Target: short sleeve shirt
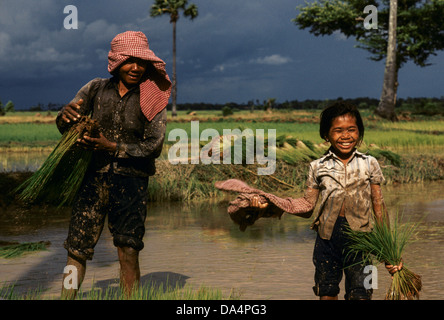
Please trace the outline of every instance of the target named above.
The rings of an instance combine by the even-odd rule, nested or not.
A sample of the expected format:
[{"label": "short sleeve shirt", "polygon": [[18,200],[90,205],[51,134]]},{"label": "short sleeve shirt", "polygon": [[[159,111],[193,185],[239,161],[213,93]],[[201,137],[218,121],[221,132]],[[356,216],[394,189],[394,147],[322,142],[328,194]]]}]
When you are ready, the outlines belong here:
[{"label": "short sleeve shirt", "polygon": [[315,220],[312,226],[323,239],[330,239],[334,226],[343,204],[345,209],[345,216],[352,230],[371,231],[372,202],[371,199],[371,184],[380,184],[385,181],[378,162],[375,157],[355,151],[345,167],[343,163],[330,149],[324,156],[310,163],[309,174],[306,185],[310,188],[318,189],[320,202],[317,211]]}]

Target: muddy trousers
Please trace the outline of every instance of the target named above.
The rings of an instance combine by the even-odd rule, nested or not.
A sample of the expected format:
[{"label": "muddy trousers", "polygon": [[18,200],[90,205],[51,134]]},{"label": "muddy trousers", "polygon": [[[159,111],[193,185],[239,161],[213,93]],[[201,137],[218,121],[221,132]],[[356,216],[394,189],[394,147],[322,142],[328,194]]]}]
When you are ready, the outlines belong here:
[{"label": "muddy trousers", "polygon": [[114,245],[118,247],[130,247],[138,251],[144,248],[143,238],[145,231],[145,222],[147,211],[147,197],[148,177],[141,177],[127,176],[109,172],[107,173],[95,173],[86,177],[74,202],[67,239],[65,240],[64,247],[73,255],[85,260],[91,260],[94,253],[94,248],[99,239],[105,223],[105,218],[108,217],[108,226],[113,238]]},{"label": "muddy trousers", "polygon": [[366,289],[365,284],[365,280],[368,274],[364,272],[365,264],[361,256],[347,255],[347,238],[344,232],[348,225],[345,217],[338,216],[330,241],[323,239],[318,234],[316,239],[313,256],[313,262],[315,266],[315,285],[312,289],[317,296],[337,296],[340,291],[339,285],[342,279],[345,274],[345,292],[344,299],[351,300],[371,299],[372,289]]}]

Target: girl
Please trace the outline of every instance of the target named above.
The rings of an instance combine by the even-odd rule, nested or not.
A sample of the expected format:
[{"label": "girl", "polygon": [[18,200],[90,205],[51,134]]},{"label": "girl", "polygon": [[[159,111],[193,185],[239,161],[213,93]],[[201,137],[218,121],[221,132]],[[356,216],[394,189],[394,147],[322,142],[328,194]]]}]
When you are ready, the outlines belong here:
[{"label": "girl", "polygon": [[[337,299],[339,291],[339,284],[345,272],[345,299],[371,299],[372,290],[364,287],[364,280],[367,275],[363,271],[365,267],[361,260],[347,256],[344,251],[347,239],[344,232],[348,225],[352,230],[371,231],[372,211],[378,224],[383,222],[383,199],[380,185],[385,181],[377,160],[373,157],[356,151],[364,136],[364,125],[359,112],[354,105],[341,101],[326,108],[321,114],[320,129],[320,136],[332,145],[321,158],[311,162],[304,197],[297,199],[281,199],[256,189],[251,189],[240,181],[230,180],[215,184],[219,188],[225,190],[234,190],[242,193],[237,200],[248,201],[247,208],[239,202],[233,201],[228,211],[234,212],[233,206],[238,205],[238,209],[260,208],[279,216],[284,212],[304,217],[310,217],[317,203],[319,202],[318,210],[311,228],[318,232],[312,257],[315,267],[315,280],[314,293],[322,299]],[[265,213],[258,216],[267,216]]]}]

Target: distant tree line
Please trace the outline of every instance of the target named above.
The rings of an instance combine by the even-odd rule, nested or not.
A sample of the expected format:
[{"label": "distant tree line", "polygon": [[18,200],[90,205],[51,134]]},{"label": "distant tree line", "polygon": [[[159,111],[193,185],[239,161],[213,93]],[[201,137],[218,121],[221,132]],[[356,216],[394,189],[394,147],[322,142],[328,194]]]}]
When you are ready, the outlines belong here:
[{"label": "distant tree line", "polygon": [[53,103],[51,102],[46,104],[40,103],[36,104],[36,105],[32,106],[27,110],[31,111],[35,111],[37,112],[44,111],[58,111],[66,104],[57,103]]},{"label": "distant tree line", "polygon": [[[239,103],[231,102],[223,104],[199,103],[186,103],[177,105],[177,110],[192,112],[192,111],[213,110],[222,110],[225,114],[229,114],[229,109],[234,111],[239,110],[249,110],[253,112],[256,110],[270,110],[270,100],[272,103],[271,110],[290,110],[317,109],[321,110],[330,104],[342,100],[355,104],[360,109],[368,109],[375,110],[379,103],[379,99],[365,97],[355,98],[346,98],[339,97],[335,99],[318,100],[316,99],[308,99],[300,101],[296,100],[280,102],[276,102],[274,99],[270,99],[262,101],[256,100],[251,100],[246,103]],[[440,98],[427,98],[423,97],[413,98],[401,98],[397,99],[396,106],[397,111],[406,111],[414,114],[433,115],[439,114],[444,115],[444,96]]]},{"label": "distant tree line", "polygon": [[[326,99],[322,100],[316,99],[297,100],[278,102],[273,98],[261,101],[257,99],[248,101],[247,103],[241,103],[231,102],[222,104],[206,103],[187,103],[177,104],[177,110],[185,111],[189,112],[207,110],[214,110],[223,111],[223,115],[229,115],[238,110],[248,110],[252,112],[260,110],[266,110],[270,112],[273,110],[291,110],[314,109],[321,110],[330,104],[340,100],[347,101],[354,104],[360,109],[366,109],[375,110],[379,103],[379,99],[366,97],[354,98],[345,98],[339,97],[335,99]],[[432,116],[435,115],[444,115],[444,96],[440,98],[428,98],[424,97],[410,98],[401,98],[397,99],[396,106],[397,112],[405,111],[414,114],[419,114]],[[65,105],[60,103],[53,103],[51,102],[46,104],[40,103],[30,107],[26,111],[42,112],[43,111],[58,111]],[[6,112],[11,112],[15,111],[14,104],[12,101],[8,101],[4,106],[0,100],[0,116],[5,115]],[[171,110],[171,104],[168,104],[168,110]]]}]

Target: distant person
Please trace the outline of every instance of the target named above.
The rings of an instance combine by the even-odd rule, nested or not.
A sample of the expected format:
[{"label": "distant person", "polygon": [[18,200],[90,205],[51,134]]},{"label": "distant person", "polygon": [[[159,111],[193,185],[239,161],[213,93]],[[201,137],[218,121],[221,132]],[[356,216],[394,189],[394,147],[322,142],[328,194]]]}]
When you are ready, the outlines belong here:
[{"label": "distant person", "polygon": [[[270,211],[269,215],[280,216],[284,212],[310,218],[319,199],[319,208],[312,226],[317,233],[313,255],[313,262],[315,266],[315,278],[314,293],[323,300],[337,300],[340,289],[339,285],[345,272],[345,300],[371,300],[372,290],[364,287],[364,281],[368,274],[364,273],[364,263],[362,258],[348,255],[346,249],[347,237],[344,232],[348,225],[351,229],[367,232],[371,230],[371,220],[374,213],[376,223],[383,223],[383,217],[386,212],[380,185],[385,181],[378,162],[374,157],[362,153],[356,150],[364,138],[364,126],[359,112],[354,105],[344,102],[338,102],[323,110],[320,121],[320,136],[331,144],[329,150],[320,158],[310,163],[304,198],[293,199],[289,198],[284,199],[250,188],[240,180],[228,180],[216,183],[218,189],[244,192],[234,202],[243,202],[247,210],[255,209]],[[390,273],[396,272],[397,266],[386,266]]]},{"label": "distant person", "polygon": [[[80,115],[89,115],[99,123],[101,132],[99,138],[86,137],[78,143],[94,151],[93,160],[74,202],[68,235],[64,245],[68,252],[67,265],[73,266],[77,269],[79,288],[84,278],[86,269],[86,261],[92,259],[95,247],[104,226],[106,216],[108,216],[108,226],[113,238],[113,242],[117,249],[120,266],[120,282],[125,294],[129,295],[140,279],[139,252],[144,246],[143,240],[147,207],[147,189],[149,177],[155,173],[155,159],[160,155],[165,137],[167,114],[166,107],[171,93],[171,83],[165,69],[165,63],[150,50],[146,36],[142,32],[128,31],[117,35],[112,41],[108,57],[108,70],[113,77],[107,79],[95,78],[82,87],[73,100],[60,111],[56,121],[58,129],[63,133],[79,120]],[[62,298],[69,299],[75,297],[78,290],[62,288]]]}]

